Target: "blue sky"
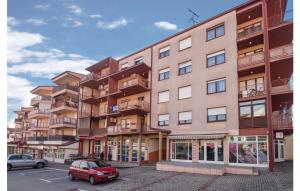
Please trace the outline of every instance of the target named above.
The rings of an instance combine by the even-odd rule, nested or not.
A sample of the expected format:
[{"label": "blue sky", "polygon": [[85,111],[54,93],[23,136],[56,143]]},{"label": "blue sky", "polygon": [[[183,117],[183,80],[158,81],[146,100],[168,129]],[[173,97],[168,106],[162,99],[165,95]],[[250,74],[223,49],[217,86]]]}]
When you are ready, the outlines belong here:
[{"label": "blue sky", "polygon": [[108,1],[100,0],[28,0],[24,1],[16,0],[8,0],[8,122],[11,127],[14,116],[13,111],[23,106],[28,106],[32,96],[29,91],[38,85],[46,85],[51,84],[50,78],[66,70],[70,70],[79,72],[83,72],[86,67],[108,56],[119,58],[188,27],[192,25],[189,19],[191,15],[187,10],[189,8],[196,12],[199,16],[198,21],[204,20],[244,2],[246,0],[233,0],[229,1],[211,0],[188,0],[182,1],[166,0],[162,1],[156,0],[149,1],[133,0],[112,0]]}]

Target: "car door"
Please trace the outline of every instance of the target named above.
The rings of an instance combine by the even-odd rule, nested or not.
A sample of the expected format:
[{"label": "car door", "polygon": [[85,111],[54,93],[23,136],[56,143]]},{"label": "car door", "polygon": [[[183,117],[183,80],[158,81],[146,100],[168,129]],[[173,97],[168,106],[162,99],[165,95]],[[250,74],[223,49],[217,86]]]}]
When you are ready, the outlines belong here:
[{"label": "car door", "polygon": [[11,155],[8,160],[9,163],[14,167],[21,167],[22,165],[22,160],[21,155]]},{"label": "car door", "polygon": [[34,166],[35,162],[31,156],[27,155],[22,155],[22,160],[23,166]]},{"label": "car door", "polygon": [[88,166],[87,161],[81,161],[80,166],[78,170],[78,176],[80,179],[87,180],[89,179],[89,170]]}]

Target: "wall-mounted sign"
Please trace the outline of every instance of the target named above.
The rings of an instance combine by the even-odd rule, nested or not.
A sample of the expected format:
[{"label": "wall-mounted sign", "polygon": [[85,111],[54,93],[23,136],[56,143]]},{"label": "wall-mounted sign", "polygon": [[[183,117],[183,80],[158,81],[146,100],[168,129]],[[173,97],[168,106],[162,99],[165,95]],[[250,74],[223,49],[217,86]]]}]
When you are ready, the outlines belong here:
[{"label": "wall-mounted sign", "polygon": [[283,138],[283,132],[276,132],[276,133],[275,137],[278,138]]}]

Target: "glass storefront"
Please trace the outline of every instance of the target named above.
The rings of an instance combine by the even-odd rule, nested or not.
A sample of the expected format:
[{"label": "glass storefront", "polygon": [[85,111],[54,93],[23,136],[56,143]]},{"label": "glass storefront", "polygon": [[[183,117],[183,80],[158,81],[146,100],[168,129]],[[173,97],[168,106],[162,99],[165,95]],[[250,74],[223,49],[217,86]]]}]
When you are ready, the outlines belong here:
[{"label": "glass storefront", "polygon": [[241,164],[256,165],[262,165],[264,166],[268,164],[268,155],[267,140],[267,136],[244,136],[242,137],[232,136],[230,137],[229,146],[229,163]]},{"label": "glass storefront", "polygon": [[224,161],[223,150],[223,140],[200,140],[199,143],[199,159],[200,161],[209,162],[222,162]]},{"label": "glass storefront", "polygon": [[182,141],[178,141],[176,140],[172,142],[172,159],[175,160],[192,160],[192,143],[186,140]]}]

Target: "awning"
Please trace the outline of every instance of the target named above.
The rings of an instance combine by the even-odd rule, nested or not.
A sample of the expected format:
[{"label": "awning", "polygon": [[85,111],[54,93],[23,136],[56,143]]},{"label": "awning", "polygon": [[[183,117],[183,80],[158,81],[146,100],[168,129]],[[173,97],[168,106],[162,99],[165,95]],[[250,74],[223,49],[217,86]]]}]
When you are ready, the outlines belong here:
[{"label": "awning", "polygon": [[177,139],[181,140],[194,139],[206,139],[204,140],[213,139],[221,139],[225,138],[225,134],[213,134],[211,135],[176,135],[168,136],[169,139]]}]

